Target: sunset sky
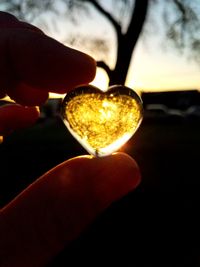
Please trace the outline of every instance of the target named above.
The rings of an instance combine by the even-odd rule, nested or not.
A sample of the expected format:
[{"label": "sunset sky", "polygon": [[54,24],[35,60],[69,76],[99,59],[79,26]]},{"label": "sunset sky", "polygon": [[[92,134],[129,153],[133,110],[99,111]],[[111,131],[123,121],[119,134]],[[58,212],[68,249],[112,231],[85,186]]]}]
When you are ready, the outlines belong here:
[{"label": "sunset sky", "polygon": [[[147,31],[145,38],[140,38],[132,56],[131,64],[127,78],[126,85],[139,91],[154,91],[192,89],[200,89],[200,64],[199,66],[194,62],[187,60],[185,55],[180,53],[167,43],[163,37],[161,18],[161,11],[163,7],[164,1],[158,0],[159,3],[154,11],[154,29],[149,34]],[[44,30],[47,34],[64,43],[69,46],[68,40],[72,36],[79,36],[83,33],[88,41],[91,37],[101,38],[105,38],[108,46],[108,52],[103,54],[101,53],[100,49],[93,50],[84,43],[76,42],[72,45],[74,47],[90,54],[97,59],[104,60],[111,68],[114,66],[116,50],[116,37],[112,27],[108,21],[96,12],[94,8],[89,9],[89,14],[80,13],[81,18],[81,22],[74,24],[70,18],[63,12],[62,11],[63,7],[60,0],[57,0],[56,2],[60,13],[59,18],[54,14],[48,12],[43,16],[38,16],[33,23]],[[93,83],[101,88],[105,89],[108,83],[108,79],[103,70],[98,70],[97,73],[96,78]],[[112,8],[110,4],[111,1],[101,0],[101,2],[108,10]],[[0,9],[3,9],[3,4],[1,4]],[[159,25],[160,27],[155,27],[155,25]]]},{"label": "sunset sky", "polygon": [[[154,16],[153,20],[154,26],[150,28],[150,33],[148,34],[148,29],[145,37],[140,38],[132,56],[131,66],[130,67],[127,78],[126,85],[141,91],[155,91],[195,89],[200,89],[200,65],[193,61],[188,59],[187,53],[182,53],[174,48],[169,41],[165,39],[162,27],[165,27],[161,18],[161,11],[164,7],[164,1],[160,0],[159,3],[152,12]],[[148,20],[145,26],[148,28]],[[103,76],[101,73],[101,80],[103,80]],[[195,4],[196,0],[192,0]],[[162,26],[158,28],[156,25]],[[97,74],[97,80],[98,78],[98,72]]]},{"label": "sunset sky", "polygon": [[140,89],[141,88],[146,91],[147,90],[169,90],[196,89],[200,89],[200,67],[194,62],[187,60],[184,56],[173,50],[169,51],[165,51],[160,48],[158,44],[153,45],[150,47],[145,49],[144,44],[143,46],[140,41],[133,56],[132,62],[127,79],[127,85]]},{"label": "sunset sky", "polygon": [[[158,50],[159,48],[151,46],[152,47],[146,48],[140,41],[132,57],[132,61],[127,78],[126,85],[139,91],[156,91],[177,90],[200,89],[200,67],[194,62],[188,60],[184,57],[174,51],[172,52],[174,53],[162,51],[162,49]],[[99,70],[93,83],[98,86],[105,88],[108,82],[108,79],[103,71]]]},{"label": "sunset sky", "polygon": [[[132,56],[131,64],[126,81],[126,85],[139,91],[156,91],[175,90],[200,89],[200,65],[190,60],[188,60],[187,55],[178,51],[164,38],[162,21],[160,17],[162,13],[160,12],[164,6],[164,2],[160,0],[159,3],[153,12],[154,18],[154,26],[150,29],[150,33],[146,33],[145,38],[140,38]],[[56,37],[62,41],[64,34],[63,29],[67,30],[69,34],[72,29],[75,34],[85,33],[87,37],[91,36],[102,37],[106,39],[109,47],[109,51],[108,54],[103,55],[98,51],[91,51],[84,47],[78,46],[81,44],[75,44],[75,47],[89,53],[96,58],[105,60],[108,65],[112,68],[114,66],[116,49],[116,37],[111,25],[106,19],[91,9],[90,15],[88,17],[83,15],[83,19],[80,24],[75,25],[69,20],[64,19],[65,26],[64,28],[60,27],[60,34]],[[101,88],[105,89],[108,83],[108,79],[103,70],[98,70],[97,73],[96,78],[93,83]],[[101,2],[108,10],[112,7],[108,5],[111,1],[106,1],[102,0]],[[146,24],[148,30],[148,20]],[[156,25],[162,26],[158,28]]]}]

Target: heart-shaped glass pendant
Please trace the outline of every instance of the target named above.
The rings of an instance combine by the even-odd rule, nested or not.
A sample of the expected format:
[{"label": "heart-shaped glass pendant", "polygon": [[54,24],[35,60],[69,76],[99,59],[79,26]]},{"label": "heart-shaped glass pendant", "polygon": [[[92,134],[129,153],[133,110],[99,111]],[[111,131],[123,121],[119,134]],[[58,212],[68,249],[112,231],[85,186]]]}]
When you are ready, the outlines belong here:
[{"label": "heart-shaped glass pendant", "polygon": [[69,131],[90,154],[100,157],[109,155],[116,151],[131,138],[141,123],[143,111],[141,99],[133,90],[127,87],[118,85],[112,86],[105,93],[92,85],[87,85],[76,88],[65,96],[62,106],[62,117],[65,124]]}]

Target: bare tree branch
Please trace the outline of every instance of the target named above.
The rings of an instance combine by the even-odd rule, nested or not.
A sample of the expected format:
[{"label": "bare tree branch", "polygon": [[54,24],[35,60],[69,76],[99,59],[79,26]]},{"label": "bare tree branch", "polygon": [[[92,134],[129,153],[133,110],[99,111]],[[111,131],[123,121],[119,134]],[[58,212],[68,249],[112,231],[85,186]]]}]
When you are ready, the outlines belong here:
[{"label": "bare tree branch", "polygon": [[109,78],[110,76],[110,74],[112,71],[107,64],[103,61],[97,61],[97,66],[105,70],[108,76]]},{"label": "bare tree branch", "polygon": [[[170,4],[169,7],[173,9],[166,10],[166,17],[165,21],[166,29],[165,27],[166,32],[166,36],[171,43],[176,48],[178,52],[184,53],[187,58],[196,61],[199,65],[200,59],[200,55],[199,51],[200,47],[199,45],[200,41],[199,35],[200,37],[200,18],[198,12],[198,8],[193,1],[173,0],[173,5]],[[172,14],[176,14],[176,16],[170,15]]]},{"label": "bare tree branch", "polygon": [[186,11],[184,7],[183,2],[182,4],[180,0],[174,0],[174,3],[182,14],[183,18],[186,17]]},{"label": "bare tree branch", "polygon": [[[132,36],[132,38],[137,40],[141,32],[143,25],[145,21],[146,16],[148,8],[148,0],[135,0],[135,5],[133,13],[131,20],[131,21],[128,28],[127,33],[128,36]],[[137,22],[137,28],[135,25]],[[139,28],[138,26],[139,24]]]},{"label": "bare tree branch", "polygon": [[95,0],[88,0],[89,3],[93,4],[94,7],[101,13],[111,22],[117,33],[117,34],[121,33],[121,27],[118,22],[114,19],[112,15],[108,12]]}]

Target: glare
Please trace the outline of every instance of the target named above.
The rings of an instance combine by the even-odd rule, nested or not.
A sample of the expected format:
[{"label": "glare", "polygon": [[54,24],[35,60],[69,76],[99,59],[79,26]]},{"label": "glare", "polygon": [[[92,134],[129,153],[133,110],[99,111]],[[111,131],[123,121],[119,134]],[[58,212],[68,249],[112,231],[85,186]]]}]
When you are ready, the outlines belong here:
[{"label": "glare", "polygon": [[104,100],[102,104],[103,107],[105,108],[110,106],[110,103],[106,100]]},{"label": "glare", "polygon": [[106,155],[112,153],[122,147],[122,145],[123,145],[131,138],[132,134],[133,133],[125,133],[124,135],[113,143],[106,147],[101,149],[101,153],[102,155]]},{"label": "glare", "polygon": [[[91,84],[97,87],[103,91],[106,91],[108,89],[109,79],[107,73],[101,68],[97,68],[97,70],[96,75],[94,79],[90,84]],[[62,98],[62,99],[64,98],[66,94],[60,94],[54,93],[50,93],[49,96],[49,98]]]},{"label": "glare", "polygon": [[49,93],[49,98],[55,98],[53,99],[58,98],[64,99],[62,98],[64,98],[66,94],[61,94],[53,93]]},{"label": "glare", "polygon": [[95,86],[102,90],[102,91],[106,91],[108,89],[109,79],[107,74],[106,71],[101,68],[97,68],[97,70],[95,78],[90,84]]}]

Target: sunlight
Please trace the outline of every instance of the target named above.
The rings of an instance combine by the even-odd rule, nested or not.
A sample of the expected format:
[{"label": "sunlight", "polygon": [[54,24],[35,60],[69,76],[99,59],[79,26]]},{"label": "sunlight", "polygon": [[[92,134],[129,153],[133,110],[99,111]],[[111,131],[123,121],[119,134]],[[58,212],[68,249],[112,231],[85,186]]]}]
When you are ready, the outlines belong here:
[{"label": "sunlight", "polygon": [[111,144],[103,148],[101,148],[100,156],[102,153],[102,155],[106,155],[111,153],[112,152],[116,151],[124,145],[125,145],[126,142],[130,139],[133,134],[130,132],[131,133],[126,133],[121,137]]},{"label": "sunlight", "polygon": [[[109,81],[107,73],[101,68],[97,68],[97,70],[96,75],[94,79],[90,84],[97,87],[103,91],[106,91],[107,90]],[[50,93],[49,96],[49,98],[62,98],[62,99],[64,98],[66,94],[62,94]]]},{"label": "sunlight", "polygon": [[104,69],[98,67],[97,70],[95,78],[90,84],[97,87],[103,91],[106,91],[108,87],[109,81],[108,76],[105,70],[102,70]]},{"label": "sunlight", "polygon": [[49,98],[62,98],[63,99],[64,98],[66,94],[61,94],[53,93],[49,93]]},{"label": "sunlight", "polygon": [[156,44],[151,44],[151,39],[148,48],[145,47],[142,42],[138,42],[136,49],[132,57],[131,62],[126,81],[126,85],[137,90],[144,91],[166,91],[181,90],[198,89],[200,88],[200,83],[199,66],[198,66],[191,62],[189,63],[184,57],[180,57],[179,55],[174,53],[170,53],[170,51],[163,52]]}]

